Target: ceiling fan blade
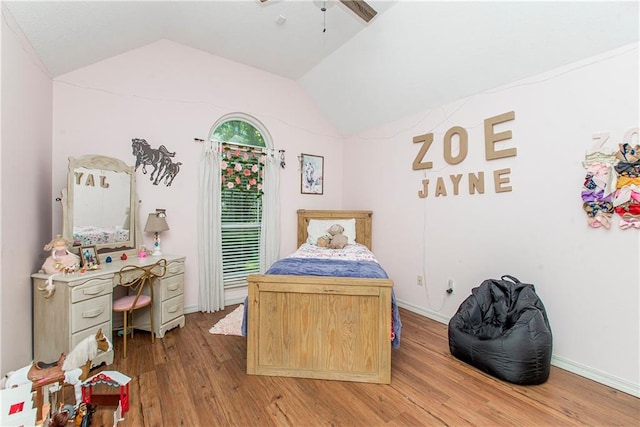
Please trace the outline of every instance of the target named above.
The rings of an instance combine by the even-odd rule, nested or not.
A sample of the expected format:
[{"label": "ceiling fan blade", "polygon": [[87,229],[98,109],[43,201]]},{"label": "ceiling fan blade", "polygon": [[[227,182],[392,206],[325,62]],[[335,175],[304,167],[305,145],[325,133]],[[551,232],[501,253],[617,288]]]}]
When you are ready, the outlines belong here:
[{"label": "ceiling fan blade", "polygon": [[[369,22],[377,13],[372,7],[363,0],[338,0],[342,3],[349,9],[366,22]],[[260,0],[261,4],[268,0]]]},{"label": "ceiling fan blade", "polygon": [[345,6],[351,10],[362,19],[366,22],[369,22],[377,13],[372,7],[363,0],[340,0]]}]

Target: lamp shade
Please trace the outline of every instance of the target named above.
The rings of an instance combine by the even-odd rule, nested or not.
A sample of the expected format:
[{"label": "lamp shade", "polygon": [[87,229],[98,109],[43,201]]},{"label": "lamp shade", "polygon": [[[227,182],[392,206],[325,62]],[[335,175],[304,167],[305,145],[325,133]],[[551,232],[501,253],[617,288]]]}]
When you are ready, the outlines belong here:
[{"label": "lamp shade", "polygon": [[147,232],[159,232],[169,230],[169,227],[165,217],[159,216],[155,213],[150,213],[147,220],[144,231]]}]

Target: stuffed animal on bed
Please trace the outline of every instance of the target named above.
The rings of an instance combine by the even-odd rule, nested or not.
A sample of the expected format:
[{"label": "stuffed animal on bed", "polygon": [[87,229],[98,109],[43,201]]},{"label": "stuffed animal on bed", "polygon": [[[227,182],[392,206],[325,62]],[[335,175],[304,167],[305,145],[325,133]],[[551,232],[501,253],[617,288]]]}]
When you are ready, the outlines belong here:
[{"label": "stuffed animal on bed", "polygon": [[331,237],[327,235],[322,235],[324,236],[320,236],[317,240],[317,246],[323,248],[324,248],[328,247],[331,240]]},{"label": "stuffed animal on bed", "polygon": [[331,235],[331,239],[328,247],[332,249],[343,249],[347,245],[348,241],[347,236],[343,235],[344,227],[338,224],[334,224],[326,231]]}]

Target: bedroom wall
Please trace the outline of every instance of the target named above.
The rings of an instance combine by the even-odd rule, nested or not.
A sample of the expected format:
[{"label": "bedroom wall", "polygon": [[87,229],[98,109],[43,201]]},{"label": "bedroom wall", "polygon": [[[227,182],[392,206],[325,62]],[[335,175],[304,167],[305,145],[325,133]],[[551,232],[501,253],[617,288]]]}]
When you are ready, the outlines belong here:
[{"label": "bedroom wall", "polygon": [[52,81],[47,72],[24,38],[12,17],[2,4],[1,43],[1,92],[0,121],[1,125],[0,172],[0,239],[1,243],[0,266],[0,374],[26,365],[32,358],[31,331],[31,274],[41,266],[44,259],[43,246],[51,240],[52,235],[50,219],[53,202],[51,195],[51,162]]},{"label": "bedroom wall", "polygon": [[[276,148],[286,150],[286,168],[281,171],[281,207],[282,217],[281,254],[292,253],[296,246],[295,211],[300,208],[340,208],[342,201],[342,139],[312,103],[296,82],[165,40],[157,42],[64,75],[54,80],[53,161],[53,191],[55,195],[65,186],[68,158],[91,153],[117,157],[129,164],[136,164],[131,149],[131,138],[145,138],[155,149],[162,144],[176,153],[175,160],[183,163],[171,187],[152,184],[139,168],[137,172],[137,188],[140,201],[139,217],[142,228],[148,214],[158,208],[166,208],[170,230],[161,234],[163,252],[186,255],[185,306],[188,311],[196,311],[198,302],[197,202],[198,166],[203,144],[193,142],[195,138],[206,138],[217,119],[231,112],[244,112],[260,120],[270,132]],[[325,156],[325,196],[301,195],[297,157],[301,152]],[[246,294],[246,290],[227,293],[227,302],[241,301]],[[60,230],[62,222],[60,209],[54,209],[53,230]],[[145,243],[150,247],[153,236],[144,234]]]},{"label": "bedroom wall", "polygon": [[[587,150],[593,145],[593,134],[610,133],[609,145],[616,147],[628,130],[639,126],[638,44],[634,44],[407,117],[347,138],[344,159],[358,159],[345,168],[344,208],[371,208],[374,212],[374,251],[394,282],[400,305],[446,323],[472,289],[485,279],[510,274],[535,285],[547,309],[554,336],[553,364],[639,396],[640,324],[639,311],[640,267],[640,230],[619,230],[616,218],[611,230],[588,228],[580,193],[585,173],[581,163]],[[511,130],[512,139],[496,144],[497,149],[517,148],[517,156],[485,161],[484,120],[512,110],[516,118],[496,127],[497,132]],[[443,157],[444,134],[456,125],[468,132],[468,156],[457,165],[448,164]],[[412,143],[415,136],[433,133],[435,139],[424,160],[433,162],[432,169],[411,170],[421,145]],[[495,193],[492,175],[493,171],[508,167],[510,192]],[[485,172],[485,194],[469,194],[467,174]],[[418,194],[425,178],[431,181],[428,197],[420,198]],[[451,175],[462,174],[458,196],[454,194]],[[456,285],[452,296],[444,293],[450,278]],[[417,275],[424,275],[426,286],[417,286]],[[459,155],[456,136],[451,156]],[[435,186],[442,177],[446,194]],[[637,134],[631,142],[639,143]]]}]

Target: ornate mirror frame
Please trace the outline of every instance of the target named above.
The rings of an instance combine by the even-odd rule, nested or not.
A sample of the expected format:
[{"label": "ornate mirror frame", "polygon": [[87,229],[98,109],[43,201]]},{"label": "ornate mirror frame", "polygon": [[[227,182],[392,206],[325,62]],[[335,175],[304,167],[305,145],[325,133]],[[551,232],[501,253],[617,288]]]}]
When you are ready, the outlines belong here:
[{"label": "ornate mirror frame", "polygon": [[[126,232],[126,220],[120,222],[121,226],[117,232],[122,235],[112,241],[108,240],[90,243],[96,246],[99,253],[126,252],[130,251],[134,253],[141,238],[137,218],[137,206],[135,180],[135,171],[133,166],[129,166],[119,159],[98,155],[87,155],[77,158],[69,157],[67,180],[67,188],[62,191],[63,221],[63,237],[73,243],[74,249],[87,244],[74,239],[74,226],[85,225],[76,223],[76,204],[81,203],[80,198],[84,197],[82,192],[78,191],[80,186],[93,187],[97,192],[101,188],[107,191],[110,185],[107,175],[117,180],[122,173],[129,182],[128,188],[129,192],[128,196],[124,193],[118,203],[122,203],[122,207],[127,207],[121,213],[123,218],[128,217],[128,236]],[[105,207],[94,203],[91,208],[95,208],[96,219]],[[121,187],[126,188],[126,181],[122,180]],[[107,197],[98,197],[105,200]],[[114,224],[113,229],[118,229]],[[128,207],[125,206],[128,199]]]}]

